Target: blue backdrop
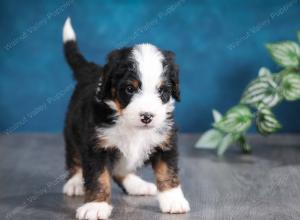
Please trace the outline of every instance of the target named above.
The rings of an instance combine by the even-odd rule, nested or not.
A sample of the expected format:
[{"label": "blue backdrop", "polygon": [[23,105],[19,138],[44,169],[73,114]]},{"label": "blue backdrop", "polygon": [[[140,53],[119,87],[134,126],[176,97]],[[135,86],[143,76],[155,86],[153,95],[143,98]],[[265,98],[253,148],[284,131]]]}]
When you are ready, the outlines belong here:
[{"label": "blue backdrop", "polygon": [[[60,1],[32,0],[22,4],[15,0],[7,0],[0,3],[0,20],[1,26],[0,43],[1,47],[0,54],[0,128],[2,132],[37,131],[57,132],[62,130],[64,115],[73,84],[70,71],[64,60],[62,51],[61,32],[64,21],[67,16],[71,16],[81,50],[88,59],[102,64],[107,53],[114,48],[144,42],[150,42],[162,48],[173,50],[177,55],[177,60],[181,68],[182,102],[177,105],[176,117],[181,131],[188,132],[197,132],[206,130],[212,122],[211,109],[216,108],[222,112],[238,102],[241,94],[248,81],[256,76],[260,66],[267,66],[273,71],[278,71],[279,67],[274,64],[264,47],[265,43],[288,39],[296,40],[295,32],[300,29],[300,1],[296,0],[287,1],[279,0],[254,0],[242,1],[238,0],[224,1],[209,0],[195,1],[186,0],[168,1],[84,1],[74,0]],[[300,102],[281,104],[275,111],[283,126],[282,132],[300,132]]]}]

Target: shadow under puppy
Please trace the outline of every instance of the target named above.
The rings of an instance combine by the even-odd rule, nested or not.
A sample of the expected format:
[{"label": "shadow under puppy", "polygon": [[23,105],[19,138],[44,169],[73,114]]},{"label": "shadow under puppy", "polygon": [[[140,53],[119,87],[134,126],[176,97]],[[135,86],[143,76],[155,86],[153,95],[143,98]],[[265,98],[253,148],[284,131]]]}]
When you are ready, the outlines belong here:
[{"label": "shadow under puppy", "polygon": [[[141,44],[112,51],[108,56],[106,65],[101,66],[86,60],[81,54],[76,43],[76,37],[69,18],[65,22],[63,33],[63,40],[66,59],[73,71],[77,83],[69,105],[65,123],[64,133],[66,149],[66,165],[69,172],[69,177],[62,191],[69,196],[85,195],[85,204],[77,209],[76,218],[81,219],[107,219],[111,214],[113,208],[111,204],[111,176],[123,190],[130,195],[157,195],[161,211],[167,213],[184,213],[190,210],[189,204],[182,192],[178,175],[178,157],[176,141],[176,130],[173,115],[175,100],[179,102],[180,94],[179,89],[178,70],[173,53],[169,51],[163,51],[150,44]],[[134,174],[135,170],[148,162],[151,162],[156,178],[156,185],[145,181]]]}]

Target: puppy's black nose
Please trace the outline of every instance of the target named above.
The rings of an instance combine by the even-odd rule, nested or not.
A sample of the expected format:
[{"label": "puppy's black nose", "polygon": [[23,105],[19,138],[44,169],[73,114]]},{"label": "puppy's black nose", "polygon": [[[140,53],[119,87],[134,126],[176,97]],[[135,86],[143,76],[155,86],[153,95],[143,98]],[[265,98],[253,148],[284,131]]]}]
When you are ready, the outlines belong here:
[{"label": "puppy's black nose", "polygon": [[148,112],[143,112],[145,113],[141,113],[140,115],[142,123],[147,124],[148,124],[153,120],[151,119],[155,116],[154,115]]}]

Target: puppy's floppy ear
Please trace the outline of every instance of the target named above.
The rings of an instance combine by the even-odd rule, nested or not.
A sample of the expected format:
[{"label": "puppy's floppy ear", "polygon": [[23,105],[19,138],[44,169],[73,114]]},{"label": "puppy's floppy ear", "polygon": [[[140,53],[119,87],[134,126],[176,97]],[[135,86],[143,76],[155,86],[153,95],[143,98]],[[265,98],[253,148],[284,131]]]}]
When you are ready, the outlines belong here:
[{"label": "puppy's floppy ear", "polygon": [[105,95],[103,81],[103,76],[105,74],[102,74],[102,76],[98,79],[95,95],[95,99],[97,103],[102,103]]},{"label": "puppy's floppy ear", "polygon": [[121,60],[122,56],[121,50],[117,49],[109,53],[107,57],[107,62],[104,66],[103,69],[103,73],[100,79],[99,79],[96,91],[96,101],[98,102],[102,102],[104,98],[105,99],[111,99],[114,95],[112,91],[113,79],[113,73],[117,71],[116,70]]},{"label": "puppy's floppy ear", "polygon": [[163,51],[164,56],[165,58],[164,65],[166,69],[166,73],[170,79],[172,86],[172,96],[175,100],[179,102],[180,101],[180,97],[179,78],[179,68],[175,61],[175,54],[171,51]]},{"label": "puppy's floppy ear", "polygon": [[121,58],[122,58],[122,50],[120,49],[116,49],[112,51],[107,55],[107,62],[111,64],[117,64],[119,63]]},{"label": "puppy's floppy ear", "polygon": [[111,77],[113,70],[115,67],[115,62],[116,64],[115,58],[116,60],[118,52],[117,50],[113,50],[107,57],[107,63],[104,65],[102,75],[99,79],[98,82],[96,90],[96,100],[98,103],[103,102],[103,99],[108,98],[110,98],[112,94],[111,93]]}]

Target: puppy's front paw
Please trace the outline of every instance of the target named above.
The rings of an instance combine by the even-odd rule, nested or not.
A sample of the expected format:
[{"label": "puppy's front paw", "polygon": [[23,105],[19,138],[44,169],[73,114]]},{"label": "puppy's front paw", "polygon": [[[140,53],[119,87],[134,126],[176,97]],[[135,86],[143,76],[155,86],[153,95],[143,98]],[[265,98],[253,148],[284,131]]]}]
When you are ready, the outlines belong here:
[{"label": "puppy's front paw", "polygon": [[158,193],[158,198],[161,211],[165,213],[173,213],[171,214],[180,213],[185,213],[191,210],[188,202],[185,198],[183,194],[180,186],[177,187],[163,192]]},{"label": "puppy's front paw", "polygon": [[129,174],[124,178],[123,183],[123,185],[126,191],[129,195],[156,195],[157,191],[157,188],[155,184],[145,181],[139,177],[133,174]]},{"label": "puppy's front paw", "polygon": [[107,219],[110,217],[113,207],[106,202],[89,202],[78,208],[76,212],[76,218],[80,220],[90,220]]},{"label": "puppy's front paw", "polygon": [[84,183],[83,178],[81,173],[77,173],[66,182],[63,188],[63,193],[69,196],[80,196],[84,195]]}]

